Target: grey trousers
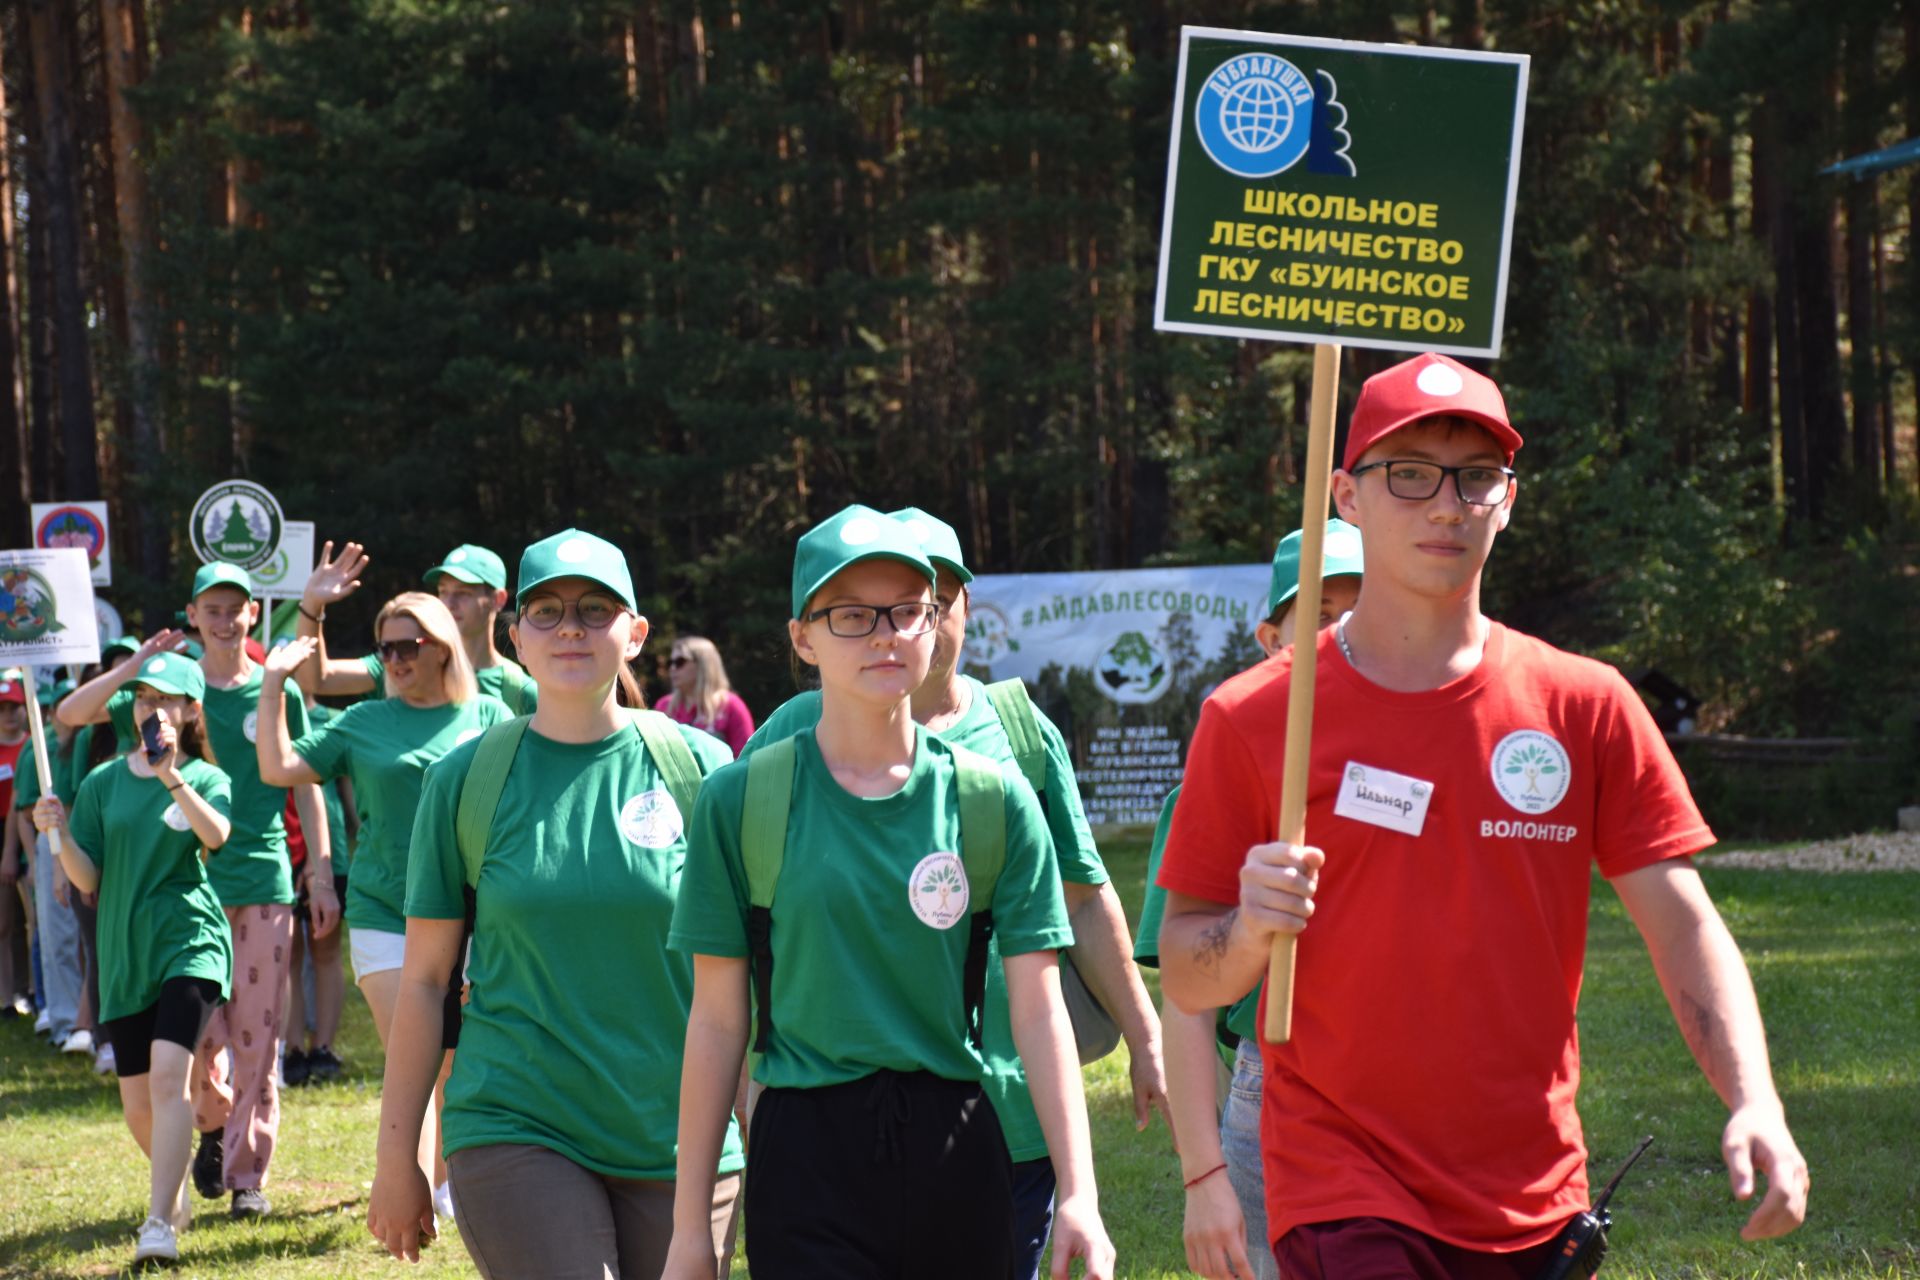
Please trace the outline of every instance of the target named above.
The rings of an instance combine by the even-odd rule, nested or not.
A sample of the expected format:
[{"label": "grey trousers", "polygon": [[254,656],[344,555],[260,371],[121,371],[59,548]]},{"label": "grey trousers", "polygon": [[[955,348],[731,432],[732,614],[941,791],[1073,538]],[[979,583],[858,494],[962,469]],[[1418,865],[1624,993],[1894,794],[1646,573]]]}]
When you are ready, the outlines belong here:
[{"label": "grey trousers", "polygon": [[56,1045],[71,1033],[77,1020],[84,980],[79,923],[71,906],[62,906],[53,895],[54,859],[45,833],[37,833],[32,862],[34,901],[42,958],[43,997],[51,1026],[51,1035]]},{"label": "grey trousers", "polygon": [[[501,1144],[457,1150],[447,1160],[459,1234],[484,1280],[659,1280],[673,1235],[674,1181],[624,1179],[596,1173],[543,1146]],[[727,1275],[736,1233],[739,1175],[730,1175],[716,1182],[711,1219],[719,1277]]]}]

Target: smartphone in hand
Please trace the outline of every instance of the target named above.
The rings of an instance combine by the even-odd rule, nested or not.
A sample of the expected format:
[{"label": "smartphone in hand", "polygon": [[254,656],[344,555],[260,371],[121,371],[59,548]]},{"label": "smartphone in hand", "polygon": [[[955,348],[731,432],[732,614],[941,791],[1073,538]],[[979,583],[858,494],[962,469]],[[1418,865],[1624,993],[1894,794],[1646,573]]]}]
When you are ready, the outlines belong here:
[{"label": "smartphone in hand", "polygon": [[150,716],[140,724],[140,730],[147,758],[150,764],[156,763],[166,755],[167,751],[159,736],[159,716]]}]

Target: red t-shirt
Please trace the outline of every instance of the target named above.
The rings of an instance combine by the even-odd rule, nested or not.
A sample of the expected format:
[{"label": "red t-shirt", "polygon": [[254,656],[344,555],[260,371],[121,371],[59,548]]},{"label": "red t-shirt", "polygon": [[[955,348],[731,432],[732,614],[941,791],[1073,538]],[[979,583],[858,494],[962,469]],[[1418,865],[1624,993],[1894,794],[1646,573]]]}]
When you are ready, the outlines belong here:
[{"label": "red t-shirt", "polygon": [[[1581,985],[1592,862],[1610,878],[1713,843],[1676,763],[1640,699],[1613,668],[1563,652],[1494,623],[1476,670],[1434,691],[1392,693],[1362,678],[1341,656],[1330,628],[1320,636],[1306,841],[1327,851],[1311,922],[1298,941],[1292,1036],[1287,1046],[1266,1045],[1262,1136],[1271,1240],[1297,1225],[1360,1216],[1389,1218],[1463,1247],[1505,1252],[1542,1241],[1587,1204],[1586,1155],[1575,1102],[1580,1070],[1575,1015]],[[1238,873],[1250,845],[1277,840],[1291,650],[1223,684],[1203,705],[1158,881],[1167,889],[1223,904],[1238,903]],[[1411,821],[1426,789],[1419,835],[1376,824]]]},{"label": "red t-shirt", "polygon": [[16,771],[23,756],[27,761],[26,768],[37,768],[31,757],[30,749],[31,737],[23,734],[19,740],[11,744],[0,743],[0,814],[8,820],[12,818]]}]

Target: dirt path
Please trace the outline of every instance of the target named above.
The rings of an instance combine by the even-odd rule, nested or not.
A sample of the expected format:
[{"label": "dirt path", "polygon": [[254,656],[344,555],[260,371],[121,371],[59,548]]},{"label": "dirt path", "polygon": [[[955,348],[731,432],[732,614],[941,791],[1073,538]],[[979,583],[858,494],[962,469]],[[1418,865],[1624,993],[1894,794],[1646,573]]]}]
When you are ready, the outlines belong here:
[{"label": "dirt path", "polygon": [[1920,871],[1920,833],[1890,833],[1849,836],[1805,845],[1705,854],[1699,860],[1702,866],[1854,872]]}]

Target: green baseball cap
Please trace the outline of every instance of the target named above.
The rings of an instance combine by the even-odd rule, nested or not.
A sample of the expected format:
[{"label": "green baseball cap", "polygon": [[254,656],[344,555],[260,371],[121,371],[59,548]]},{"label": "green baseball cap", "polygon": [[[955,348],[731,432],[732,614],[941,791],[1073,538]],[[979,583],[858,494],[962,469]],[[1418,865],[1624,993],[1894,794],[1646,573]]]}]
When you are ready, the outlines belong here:
[{"label": "green baseball cap", "polygon": [[946,567],[956,575],[963,584],[972,582],[974,575],[963,562],[960,543],[956,532],[949,524],[919,508],[909,507],[889,513],[891,518],[905,525],[918,541],[925,556],[938,567]]},{"label": "green baseball cap", "polygon": [[[1322,577],[1327,578],[1363,574],[1362,539],[1358,528],[1338,518],[1328,519],[1323,544]],[[1280,541],[1273,558],[1266,617],[1270,617],[1297,594],[1302,530],[1295,530]]]},{"label": "green baseball cap", "polygon": [[124,635],[106,643],[102,651],[103,661],[110,659],[115,655],[122,654],[130,655],[137,652],[140,646],[140,641],[131,635]]},{"label": "green baseball cap", "polygon": [[631,576],[624,554],[613,544],[595,535],[570,528],[527,547],[520,562],[517,603],[523,602],[530,591],[546,582],[565,577],[584,577],[607,588],[630,609],[637,610]]},{"label": "green baseball cap", "polygon": [[163,652],[146,659],[130,682],[147,686],[163,694],[182,695],[196,701],[203,700],[206,688],[204,672],[197,662],[179,653]]},{"label": "green baseball cap", "polygon": [[254,589],[249,573],[236,565],[221,560],[204,564],[195,575],[190,599],[196,600],[205,592],[215,587],[228,586],[242,591],[250,600],[254,598]]},{"label": "green baseball cap", "polygon": [[893,559],[916,568],[932,582],[938,581],[936,571],[917,534],[901,521],[862,504],[852,504],[814,527],[800,538],[796,547],[792,579],[792,611],[795,618],[802,617],[807,601],[838,572],[855,563],[876,558]]},{"label": "green baseball cap", "polygon": [[39,702],[43,708],[52,708],[63,698],[72,692],[76,685],[70,678],[63,678],[57,681],[36,684],[36,690]]},{"label": "green baseball cap", "polygon": [[439,575],[445,575],[472,585],[481,585],[498,590],[505,590],[507,580],[504,562],[497,554],[487,548],[471,544],[463,544],[450,551],[441,563],[426,571],[422,580],[431,587]]}]

